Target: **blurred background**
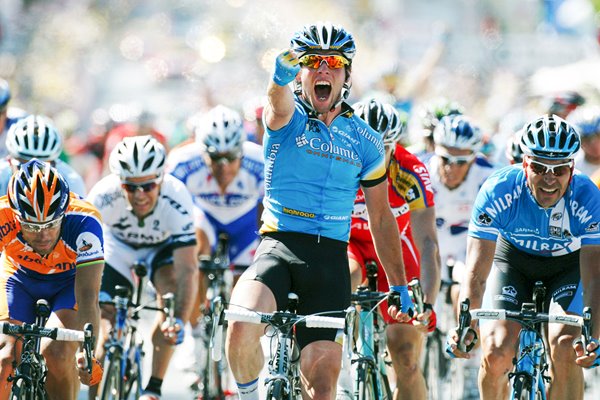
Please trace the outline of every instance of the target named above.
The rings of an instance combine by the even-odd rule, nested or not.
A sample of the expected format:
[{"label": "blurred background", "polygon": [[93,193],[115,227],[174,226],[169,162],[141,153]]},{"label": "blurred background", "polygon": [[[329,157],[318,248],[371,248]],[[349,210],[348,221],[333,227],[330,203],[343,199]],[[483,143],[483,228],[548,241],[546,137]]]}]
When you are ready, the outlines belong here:
[{"label": "blurred background", "polygon": [[251,123],[264,94],[275,54],[289,44],[290,35],[306,23],[327,19],[342,25],[357,39],[357,54],[353,66],[352,101],[373,93],[394,97],[398,107],[415,111],[427,100],[443,95],[459,102],[493,135],[506,113],[544,101],[545,96],[559,91],[576,90],[592,103],[599,99],[600,63],[598,59],[600,0],[337,0],[169,0],[0,0],[0,75],[10,83],[13,98],[10,105],[52,117],[65,136],[75,138],[67,142],[66,152],[78,153],[82,143],[116,123],[131,121],[151,125],[163,134],[171,146],[189,137],[189,118],[219,103],[239,109]]}]

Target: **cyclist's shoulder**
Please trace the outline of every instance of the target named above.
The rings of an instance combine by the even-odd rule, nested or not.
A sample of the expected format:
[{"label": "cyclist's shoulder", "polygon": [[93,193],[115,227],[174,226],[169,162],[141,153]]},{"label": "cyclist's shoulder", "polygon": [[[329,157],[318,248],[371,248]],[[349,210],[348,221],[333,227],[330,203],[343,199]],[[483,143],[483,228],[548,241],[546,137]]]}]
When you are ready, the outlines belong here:
[{"label": "cyclist's shoulder", "polygon": [[100,221],[100,213],[97,207],[87,200],[82,198],[78,195],[74,193],[70,193],[70,199],[69,204],[64,217],[69,218],[77,217],[77,219],[90,217]]},{"label": "cyclist's shoulder", "polygon": [[493,190],[498,192],[507,191],[513,192],[515,186],[523,186],[525,183],[525,176],[521,165],[509,165],[496,169],[492,169],[482,187],[482,190]]}]

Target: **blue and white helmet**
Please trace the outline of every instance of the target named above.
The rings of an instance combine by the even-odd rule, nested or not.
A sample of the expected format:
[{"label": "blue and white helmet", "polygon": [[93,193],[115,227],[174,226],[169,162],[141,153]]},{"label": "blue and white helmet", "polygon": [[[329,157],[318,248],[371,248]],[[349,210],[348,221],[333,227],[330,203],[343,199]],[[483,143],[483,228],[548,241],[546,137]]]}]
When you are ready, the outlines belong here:
[{"label": "blue and white helmet", "polygon": [[544,115],[525,125],[520,145],[525,155],[534,156],[549,159],[573,159],[581,145],[579,135],[573,127],[563,119],[555,115],[550,116]]},{"label": "blue and white helmet", "polygon": [[482,140],[483,138],[481,130],[471,122],[469,118],[463,115],[450,115],[442,118],[436,126],[433,133],[434,143],[438,145],[465,150],[470,150],[476,153],[482,146]]},{"label": "blue and white helmet", "polygon": [[202,118],[195,131],[196,136],[196,140],[208,154],[233,153],[241,155],[246,136],[243,126],[242,118],[238,112],[222,105],[218,105],[212,109]]},{"label": "blue and white helmet", "polygon": [[330,22],[317,22],[317,23],[304,26],[300,31],[296,32],[291,40],[290,46],[299,58],[312,51],[323,50],[329,50],[338,52],[351,62],[354,56],[356,49],[354,40],[352,35],[339,25],[335,25]]},{"label": "blue and white helmet", "polygon": [[569,115],[567,119],[570,124],[573,125],[582,138],[594,135],[600,133],[600,106],[584,106],[578,108]]}]

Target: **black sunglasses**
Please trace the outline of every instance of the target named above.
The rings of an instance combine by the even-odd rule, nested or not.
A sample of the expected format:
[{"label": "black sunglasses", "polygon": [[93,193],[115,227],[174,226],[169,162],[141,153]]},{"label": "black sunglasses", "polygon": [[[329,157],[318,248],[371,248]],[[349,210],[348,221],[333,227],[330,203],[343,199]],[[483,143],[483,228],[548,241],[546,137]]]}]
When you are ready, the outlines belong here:
[{"label": "black sunglasses", "polygon": [[228,162],[229,163],[233,162],[239,158],[240,158],[240,154],[238,153],[210,153],[209,156],[212,162],[218,163],[223,160]]},{"label": "black sunglasses", "polygon": [[144,192],[149,192],[156,188],[158,185],[158,183],[154,181],[152,182],[143,183],[139,184],[127,183],[122,183],[121,186],[128,192],[134,192],[141,189]]}]

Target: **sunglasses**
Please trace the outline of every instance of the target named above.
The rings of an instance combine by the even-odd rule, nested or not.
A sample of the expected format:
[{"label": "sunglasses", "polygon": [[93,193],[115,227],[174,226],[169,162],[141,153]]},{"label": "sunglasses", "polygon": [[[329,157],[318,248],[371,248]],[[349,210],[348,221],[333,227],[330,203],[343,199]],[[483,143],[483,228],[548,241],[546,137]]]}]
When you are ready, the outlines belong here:
[{"label": "sunglasses", "polygon": [[228,163],[234,162],[236,160],[240,158],[240,153],[209,153],[209,157],[213,163],[219,163],[224,161]]},{"label": "sunglasses", "polygon": [[135,183],[123,182],[121,185],[122,188],[131,193],[140,190],[146,193],[151,191],[155,189],[158,185],[159,184],[156,180],[154,181],[142,183]]},{"label": "sunglasses", "polygon": [[39,233],[43,230],[56,228],[60,226],[64,217],[62,216],[57,219],[46,223],[34,223],[22,221],[20,218],[17,218],[21,226],[22,230],[35,233]]},{"label": "sunglasses", "polygon": [[473,161],[476,157],[475,153],[469,155],[461,156],[453,156],[447,153],[443,152],[436,151],[436,155],[441,158],[440,159],[443,165],[452,165],[463,166]]},{"label": "sunglasses", "polygon": [[330,69],[339,69],[349,65],[349,61],[344,57],[340,55],[323,55],[312,54],[303,56],[299,60],[300,64],[303,66],[314,69],[318,69],[324,61]]},{"label": "sunglasses", "polygon": [[557,177],[570,173],[573,165],[572,161],[565,163],[553,165],[547,164],[532,159],[528,159],[527,162],[533,172],[538,175],[544,175],[550,173]]}]

